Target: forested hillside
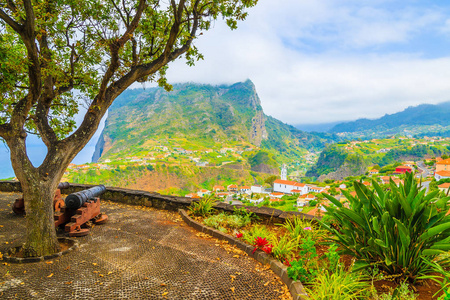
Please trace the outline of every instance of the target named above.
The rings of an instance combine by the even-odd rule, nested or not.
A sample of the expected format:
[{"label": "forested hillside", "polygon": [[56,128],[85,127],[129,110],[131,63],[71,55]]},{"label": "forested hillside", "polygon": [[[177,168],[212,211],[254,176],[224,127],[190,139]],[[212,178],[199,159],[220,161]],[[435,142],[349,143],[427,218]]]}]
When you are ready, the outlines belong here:
[{"label": "forested hillside", "polygon": [[372,120],[368,119],[361,119],[351,122],[340,123],[334,126],[329,132],[343,134],[349,138],[365,137],[367,138],[380,137],[398,134],[416,136],[449,136],[450,130],[450,102],[445,102],[436,105],[424,104],[413,107],[409,107],[403,111],[393,114],[387,114],[381,118]]}]

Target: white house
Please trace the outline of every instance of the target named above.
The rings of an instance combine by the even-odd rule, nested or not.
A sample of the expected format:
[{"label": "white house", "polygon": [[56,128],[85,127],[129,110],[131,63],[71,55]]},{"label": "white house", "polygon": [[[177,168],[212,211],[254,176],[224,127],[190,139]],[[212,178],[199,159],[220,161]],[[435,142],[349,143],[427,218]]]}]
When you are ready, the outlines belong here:
[{"label": "white house", "polygon": [[437,171],[439,172],[435,172],[435,179],[438,181],[442,179],[450,178],[450,171]]},{"label": "white house", "polygon": [[259,185],[252,185],[251,188],[250,187],[252,193],[263,193],[263,186]]},{"label": "white house", "polygon": [[204,189],[202,189],[198,191],[197,194],[199,197],[203,197],[203,196],[211,194],[211,191]]},{"label": "white house", "polygon": [[305,194],[308,192],[308,188],[305,184],[294,181],[284,180],[278,179],[274,181],[274,185],[273,190],[275,192],[279,192],[287,194],[298,193],[301,195]]},{"label": "white house", "polygon": [[322,192],[325,188],[324,187],[320,187],[311,185],[309,185],[307,186],[308,190],[307,192],[309,193],[310,192],[314,192],[318,193]]},{"label": "white house", "polygon": [[251,188],[248,186],[243,186],[239,188],[240,193],[252,194],[251,193]]},{"label": "white house", "polygon": [[315,196],[311,194],[305,194],[307,195],[300,196],[297,200],[297,207],[301,207],[308,206],[310,201],[315,200]]}]

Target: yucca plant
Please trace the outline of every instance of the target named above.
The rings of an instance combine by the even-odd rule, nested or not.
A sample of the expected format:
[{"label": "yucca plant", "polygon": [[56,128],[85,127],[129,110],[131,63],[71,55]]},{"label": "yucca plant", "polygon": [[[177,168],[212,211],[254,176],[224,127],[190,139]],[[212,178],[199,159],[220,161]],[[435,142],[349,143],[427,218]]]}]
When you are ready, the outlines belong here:
[{"label": "yucca plant", "polygon": [[309,299],[320,300],[350,300],[369,299],[373,292],[373,291],[366,277],[358,273],[348,272],[341,268],[339,268],[336,272],[332,273],[333,272],[326,271],[319,273],[311,285],[306,287],[306,291],[309,295]]},{"label": "yucca plant", "polygon": [[[373,180],[374,191],[371,190],[358,181],[353,182],[357,197],[351,196],[348,192],[342,191],[349,201],[349,208],[347,208],[336,199],[328,195],[324,194],[335,206],[327,206],[327,211],[336,221],[338,225],[337,230],[325,224],[321,224],[333,234],[332,241],[340,245],[343,253],[352,255],[357,258],[360,267],[376,266],[388,274],[395,275],[400,280],[415,281],[418,276],[432,272],[433,268],[425,260],[433,260],[440,254],[450,250],[450,217],[446,215],[450,208],[448,203],[449,197],[440,197],[438,191],[427,193],[415,180],[413,174],[406,174],[404,185],[400,184],[398,188],[391,179],[388,190],[384,190]],[[449,266],[450,259],[446,258],[439,261],[440,266]]]},{"label": "yucca plant", "polygon": [[210,214],[213,210],[213,206],[215,205],[216,200],[213,195],[209,195],[209,196],[202,198],[197,202],[192,202],[189,208],[189,211],[195,216],[206,216]]}]

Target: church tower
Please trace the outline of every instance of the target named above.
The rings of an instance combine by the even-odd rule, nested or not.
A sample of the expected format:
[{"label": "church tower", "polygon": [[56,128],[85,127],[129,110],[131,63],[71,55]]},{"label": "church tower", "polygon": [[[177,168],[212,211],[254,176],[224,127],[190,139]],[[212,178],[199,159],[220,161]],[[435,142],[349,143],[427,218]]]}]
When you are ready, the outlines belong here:
[{"label": "church tower", "polygon": [[283,164],[281,171],[281,180],[287,180],[287,168],[286,164]]}]

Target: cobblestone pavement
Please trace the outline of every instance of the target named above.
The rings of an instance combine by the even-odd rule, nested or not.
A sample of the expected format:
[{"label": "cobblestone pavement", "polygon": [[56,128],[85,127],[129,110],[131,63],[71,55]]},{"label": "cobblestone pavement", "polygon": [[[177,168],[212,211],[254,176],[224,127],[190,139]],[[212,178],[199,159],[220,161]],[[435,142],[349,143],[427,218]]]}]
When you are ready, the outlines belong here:
[{"label": "cobblestone pavement", "polygon": [[[37,263],[19,264],[0,262],[0,299],[285,299],[289,296],[286,287],[271,270],[248,257],[241,251],[223,242],[204,235],[187,226],[176,213],[166,211],[102,202],[102,211],[109,216],[108,224],[95,226],[89,236],[78,238],[80,245],[78,249],[56,259]],[[5,253],[13,246],[21,245],[24,240],[25,228],[23,218],[12,213],[11,204],[21,195],[10,193],[0,193],[0,252]]]}]

